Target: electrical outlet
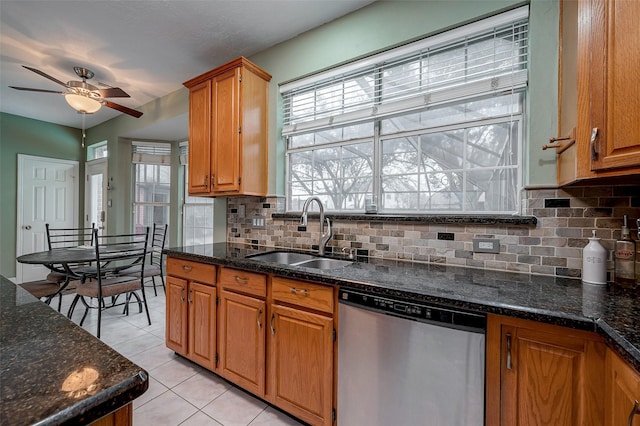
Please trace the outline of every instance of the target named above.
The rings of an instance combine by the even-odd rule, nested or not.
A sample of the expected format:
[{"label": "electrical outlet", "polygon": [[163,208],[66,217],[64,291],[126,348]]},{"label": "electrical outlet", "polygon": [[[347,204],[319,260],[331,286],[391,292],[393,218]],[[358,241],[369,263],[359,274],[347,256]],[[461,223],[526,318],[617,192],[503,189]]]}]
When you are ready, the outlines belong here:
[{"label": "electrical outlet", "polygon": [[498,239],[490,238],[473,238],[473,252],[478,253],[500,253],[500,242]]},{"label": "electrical outlet", "polygon": [[451,241],[454,240],[454,233],[442,232],[438,232],[437,237],[438,240],[447,240]]},{"label": "electrical outlet", "polygon": [[265,228],[266,220],[264,216],[257,215],[253,217],[252,218],[252,228],[255,229],[263,229]]}]

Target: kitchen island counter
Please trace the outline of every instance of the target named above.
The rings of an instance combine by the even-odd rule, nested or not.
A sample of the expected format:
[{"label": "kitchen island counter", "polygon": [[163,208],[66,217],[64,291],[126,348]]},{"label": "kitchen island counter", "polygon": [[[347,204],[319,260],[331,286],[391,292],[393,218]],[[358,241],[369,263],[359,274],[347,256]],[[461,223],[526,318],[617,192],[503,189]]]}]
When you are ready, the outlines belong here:
[{"label": "kitchen island counter", "polygon": [[149,385],[147,372],[59,313],[4,277],[0,276],[0,424],[11,425],[29,425],[88,424],[124,407],[146,391]]},{"label": "kitchen island counter", "polygon": [[238,244],[216,243],[212,244],[164,249],[167,255],[184,259],[239,268],[252,271],[334,285],[378,295],[445,305],[476,312],[504,315],[579,329],[597,332],[629,363],[640,371],[640,334],[638,330],[640,322],[640,295],[634,291],[626,291],[608,287],[584,285],[577,279],[458,267],[444,265],[385,260],[369,258],[367,262],[358,262],[345,267],[325,270],[257,261],[245,257],[252,254],[281,249]]}]

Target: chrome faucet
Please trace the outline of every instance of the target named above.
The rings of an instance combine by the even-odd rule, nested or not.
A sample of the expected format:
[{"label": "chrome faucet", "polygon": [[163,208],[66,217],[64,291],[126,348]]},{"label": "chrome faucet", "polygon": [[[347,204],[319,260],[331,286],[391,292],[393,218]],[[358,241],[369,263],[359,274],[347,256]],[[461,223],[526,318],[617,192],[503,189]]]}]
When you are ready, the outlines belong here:
[{"label": "chrome faucet", "polygon": [[[324,207],[321,201],[318,197],[313,196],[308,198],[305,202],[302,209],[302,215],[300,221],[301,226],[307,226],[307,212],[310,205],[312,201],[316,201],[319,206],[320,224],[319,236],[318,253],[321,256],[325,254],[325,247],[328,242],[332,236],[332,229],[330,220],[324,216]],[[327,233],[324,232],[324,225],[326,221],[327,227]]]}]

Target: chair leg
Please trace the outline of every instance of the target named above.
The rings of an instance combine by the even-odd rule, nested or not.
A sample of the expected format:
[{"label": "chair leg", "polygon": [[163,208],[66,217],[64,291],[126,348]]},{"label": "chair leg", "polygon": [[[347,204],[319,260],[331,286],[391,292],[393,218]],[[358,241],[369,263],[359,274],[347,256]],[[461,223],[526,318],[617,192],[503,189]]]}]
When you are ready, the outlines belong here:
[{"label": "chair leg", "polygon": [[[82,326],[90,308],[90,306],[86,301],[84,298],[84,296],[80,296],[80,299],[85,306],[85,311],[81,320],[79,324],[81,326]],[[98,309],[100,309],[99,306]]]},{"label": "chair leg", "polygon": [[166,296],[166,292],[165,281],[163,273],[161,271],[160,278],[161,276],[162,287],[165,294]]},{"label": "chair leg", "polygon": [[81,296],[77,295],[76,295],[73,300],[69,308],[67,315],[68,318],[71,319],[77,303]]},{"label": "chair leg", "polygon": [[144,285],[141,285],[142,294],[144,306],[146,313],[148,321],[148,325],[151,325],[151,322],[150,315],[147,303],[146,295],[144,287]]},{"label": "chair leg", "polygon": [[151,278],[153,286],[154,294],[156,297],[157,295],[157,293],[155,280],[155,276],[152,276]]},{"label": "chair leg", "polygon": [[98,311],[98,318],[97,329],[97,333],[96,337],[99,339],[100,338],[101,326],[101,320],[102,310],[103,310],[100,303],[99,302]]}]

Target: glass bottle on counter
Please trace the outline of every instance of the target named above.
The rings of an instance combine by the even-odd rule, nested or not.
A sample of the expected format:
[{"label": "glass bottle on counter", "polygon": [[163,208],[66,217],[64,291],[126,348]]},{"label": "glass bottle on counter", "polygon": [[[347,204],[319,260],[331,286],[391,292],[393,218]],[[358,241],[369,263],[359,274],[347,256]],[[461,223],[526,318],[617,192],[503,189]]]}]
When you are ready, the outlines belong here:
[{"label": "glass bottle on counter", "polygon": [[624,215],[623,220],[623,225],[621,229],[621,238],[615,242],[614,256],[615,264],[615,277],[614,281],[616,285],[625,288],[633,288],[635,285],[635,254],[636,256],[635,242],[631,239],[628,224],[628,219],[627,215]]}]

